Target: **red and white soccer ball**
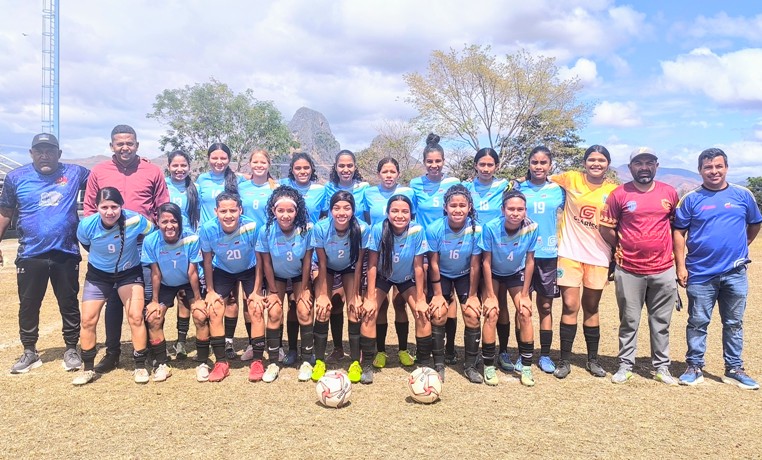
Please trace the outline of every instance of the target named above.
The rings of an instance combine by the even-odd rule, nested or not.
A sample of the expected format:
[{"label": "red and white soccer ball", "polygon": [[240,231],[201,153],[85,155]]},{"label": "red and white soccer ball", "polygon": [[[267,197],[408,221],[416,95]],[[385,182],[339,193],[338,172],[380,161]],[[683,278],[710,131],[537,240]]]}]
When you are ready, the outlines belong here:
[{"label": "red and white soccer ball", "polygon": [[443,385],[438,372],[428,367],[422,367],[415,370],[409,375],[408,386],[413,400],[419,403],[428,404],[432,403],[438,400],[441,394]]},{"label": "red and white soccer ball", "polygon": [[345,373],[338,371],[327,371],[324,376],[320,378],[316,385],[316,394],[319,402],[324,406],[332,408],[340,408],[349,402],[351,394],[351,383],[348,377]]}]

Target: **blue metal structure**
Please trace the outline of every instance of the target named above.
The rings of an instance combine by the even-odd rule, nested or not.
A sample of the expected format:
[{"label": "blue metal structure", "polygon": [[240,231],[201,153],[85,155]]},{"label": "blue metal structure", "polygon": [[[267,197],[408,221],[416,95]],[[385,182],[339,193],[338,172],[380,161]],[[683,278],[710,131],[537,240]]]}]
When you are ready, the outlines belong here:
[{"label": "blue metal structure", "polygon": [[41,100],[42,124],[42,131],[53,134],[60,139],[59,112],[59,63],[60,47],[59,18],[59,0],[43,0],[42,58],[42,96]]}]

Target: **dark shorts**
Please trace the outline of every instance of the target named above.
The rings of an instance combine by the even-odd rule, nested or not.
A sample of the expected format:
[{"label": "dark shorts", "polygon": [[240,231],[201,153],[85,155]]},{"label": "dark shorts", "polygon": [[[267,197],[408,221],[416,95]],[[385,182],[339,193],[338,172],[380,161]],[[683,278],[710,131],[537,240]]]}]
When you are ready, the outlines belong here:
[{"label": "dark shorts", "polygon": [[[462,305],[467,300],[470,289],[470,274],[466,274],[456,278],[449,278],[441,275],[441,288],[443,297],[449,302],[451,302],[453,298],[453,291],[454,291]],[[427,303],[432,301],[434,294],[432,283],[427,282]]]},{"label": "dark shorts", "polygon": [[502,283],[504,287],[510,288],[515,287],[519,287],[523,286],[524,282],[524,269],[518,272],[511,275],[500,275],[492,274],[493,283],[497,282]]},{"label": "dark shorts", "polygon": [[292,292],[292,285],[295,283],[299,283],[302,281],[302,277],[298,276],[290,278],[283,278],[275,276],[274,279],[275,277],[276,282],[281,282],[286,283],[286,288],[287,292]]},{"label": "dark shorts", "polygon": [[400,294],[402,294],[410,288],[415,286],[414,280],[408,280],[403,282],[397,283],[391,281],[382,276],[378,276],[376,283],[376,289],[380,289],[384,292],[389,293],[392,286],[395,286]]},{"label": "dark shorts", "polygon": [[557,284],[557,258],[535,258],[535,265],[531,289],[539,295],[549,298],[560,298],[560,290]]},{"label": "dark shorts", "polygon": [[187,282],[185,285],[177,286],[167,286],[161,283],[159,294],[159,303],[168,308],[174,307],[174,300],[179,292],[183,291],[186,299],[191,302],[195,299],[191,285]]},{"label": "dark shorts", "polygon": [[242,272],[234,274],[225,271],[215,267],[212,274],[213,278],[215,292],[223,298],[228,297],[236,287],[239,281],[246,297],[253,294],[256,274],[256,266]]},{"label": "dark shorts", "polygon": [[354,264],[342,270],[336,271],[331,270],[330,268],[326,268],[328,279],[333,278],[332,290],[337,290],[343,287],[343,283],[342,276],[349,274],[354,274],[355,268]]},{"label": "dark shorts", "polygon": [[82,301],[99,300],[107,300],[115,289],[128,285],[138,284],[144,286],[143,270],[142,266],[137,266],[118,273],[111,273],[105,272],[94,267],[88,263],[88,267],[85,279]]}]

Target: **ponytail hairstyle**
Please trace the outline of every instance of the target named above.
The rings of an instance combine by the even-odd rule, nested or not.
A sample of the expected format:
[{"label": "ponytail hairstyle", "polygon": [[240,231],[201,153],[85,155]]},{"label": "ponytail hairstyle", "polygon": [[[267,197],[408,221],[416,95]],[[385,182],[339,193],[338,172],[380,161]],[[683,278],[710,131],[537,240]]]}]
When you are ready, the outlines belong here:
[{"label": "ponytail hairstyle", "polygon": [[[104,187],[97,192],[95,200],[96,206],[98,205],[103,201],[111,201],[117,204],[122,208],[124,204],[124,200],[120,192],[115,187]],[[115,268],[114,269],[114,274],[118,273],[119,264],[122,258],[125,242],[125,222],[126,218],[123,209],[121,209],[119,218],[118,218],[117,223],[119,227],[120,237],[120,248]]]},{"label": "ponytail hairstyle", "polygon": [[[228,164],[225,169],[224,172],[225,192],[236,194],[238,193],[238,181],[235,173]],[[219,142],[213,144],[208,148],[207,155],[208,159],[213,151],[222,150],[228,155],[228,159],[232,161],[232,154],[230,148],[226,144]]]},{"label": "ponytail hairstyle", "polygon": [[362,231],[355,212],[356,208],[354,197],[352,193],[344,190],[339,190],[333,194],[330,200],[329,212],[338,201],[345,201],[350,204],[352,211],[352,217],[349,222],[350,257],[350,265],[354,264],[358,261],[362,235]]},{"label": "ponytail hairstyle", "polygon": [[470,208],[468,216],[471,220],[471,226],[474,233],[476,229],[477,212],[474,205],[472,196],[469,190],[463,185],[459,183],[452,186],[447,191],[444,196],[444,202],[446,207],[452,197],[459,195],[464,196],[466,199]]},{"label": "ponytail hairstyle", "polygon": [[159,206],[157,213],[159,220],[162,213],[170,213],[175,219],[178,223],[178,235],[181,236],[183,231],[183,224],[182,213],[180,207],[176,204],[171,202],[167,202]]},{"label": "ponytail hairstyle", "polygon": [[308,153],[302,152],[297,153],[293,154],[290,163],[288,176],[295,184],[296,180],[293,171],[294,166],[296,162],[301,159],[305,160],[310,164],[311,170],[310,182],[316,182],[318,179],[316,168],[314,161]]},{"label": "ponytail hairstyle", "polygon": [[424,163],[429,153],[434,152],[439,152],[444,160],[444,151],[439,142],[441,138],[437,135],[433,133],[429,133],[426,139],[426,145],[423,151],[423,158]]},{"label": "ponytail hairstyle", "polygon": [[349,150],[341,150],[336,155],[334,164],[331,170],[330,177],[330,181],[337,185],[339,184],[340,178],[336,170],[340,157],[346,155],[351,157],[353,162],[355,165],[355,170],[352,178],[355,183],[363,181],[363,178],[357,166],[357,162],[355,154]]},{"label": "ponytail hairstyle", "polygon": [[[185,186],[187,203],[186,210],[189,219],[188,223],[192,229],[196,229],[198,225],[199,220],[198,191],[194,183],[191,179],[190,169],[189,172],[185,179]],[[176,156],[182,156],[187,162],[190,168],[191,164],[192,164],[190,156],[185,152],[181,150],[176,150],[168,154],[168,166]]]},{"label": "ponytail hairstyle", "polygon": [[293,202],[295,204],[296,214],[294,221],[294,227],[299,233],[304,234],[307,229],[308,221],[306,205],[304,199],[297,189],[287,185],[283,185],[274,190],[268,200],[266,207],[266,216],[267,218],[266,229],[269,233],[269,228],[276,219],[275,208],[279,201],[284,200]]},{"label": "ponytail hairstyle", "polygon": [[[538,153],[542,153],[546,155],[552,164],[552,154],[548,148],[544,146],[538,146],[533,148],[530,153],[528,158],[530,162],[533,156]],[[527,181],[531,180],[531,169],[529,166],[526,175],[526,179]]]},{"label": "ponytail hairstyle", "polygon": [[[391,274],[393,270],[394,236],[388,217],[386,217],[382,223],[381,246],[380,250],[381,264],[381,273],[383,276],[388,278]],[[411,212],[411,220],[412,216],[413,206],[411,201],[407,196],[400,194],[395,194],[389,198],[386,208],[386,212],[387,216],[393,202],[402,201],[407,204]]]}]

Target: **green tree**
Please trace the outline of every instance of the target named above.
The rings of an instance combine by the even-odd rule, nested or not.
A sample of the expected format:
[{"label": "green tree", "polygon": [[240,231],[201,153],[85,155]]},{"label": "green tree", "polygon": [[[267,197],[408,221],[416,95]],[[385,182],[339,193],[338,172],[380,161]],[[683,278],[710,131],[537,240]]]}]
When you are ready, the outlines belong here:
[{"label": "green tree", "polygon": [[385,157],[395,158],[399,162],[400,168],[399,183],[407,185],[411,179],[423,173],[422,165],[416,158],[418,148],[423,135],[409,122],[394,120],[384,120],[375,127],[378,133],[369,146],[357,153],[358,166],[364,178],[373,184],[379,183],[377,172],[378,162]]},{"label": "green tree", "polygon": [[758,177],[747,177],[747,188],[751,191],[755,198],[758,206],[762,211],[762,176]]},{"label": "green tree", "polygon": [[206,153],[209,146],[216,142],[225,142],[234,154],[230,161],[236,163],[238,172],[248,161],[246,155],[255,148],[266,148],[273,157],[274,163],[287,159],[292,148],[298,147],[282,118],[281,114],[271,101],[258,101],[250,88],[238,95],[226,85],[212,78],[209,82],[176,89],[166,89],[156,96],[152,112],[147,114],[147,118],[153,118],[168,127],[167,132],[158,139],[163,152],[181,149],[192,155],[202,171],[207,168]]},{"label": "green tree", "polygon": [[433,51],[426,74],[412,73],[403,75],[410,91],[406,101],[414,106],[420,114],[413,120],[419,127],[464,143],[475,152],[482,147],[492,147],[500,153],[501,171],[514,169],[521,156],[527,154],[526,147],[542,142],[552,143],[548,147],[554,151],[575,140],[577,130],[590,111],[589,105],[577,101],[577,95],[582,86],[577,78],[560,80],[554,58],[532,56],[528,51],[522,50],[501,59],[491,54],[491,47],[471,45],[460,51]]}]

